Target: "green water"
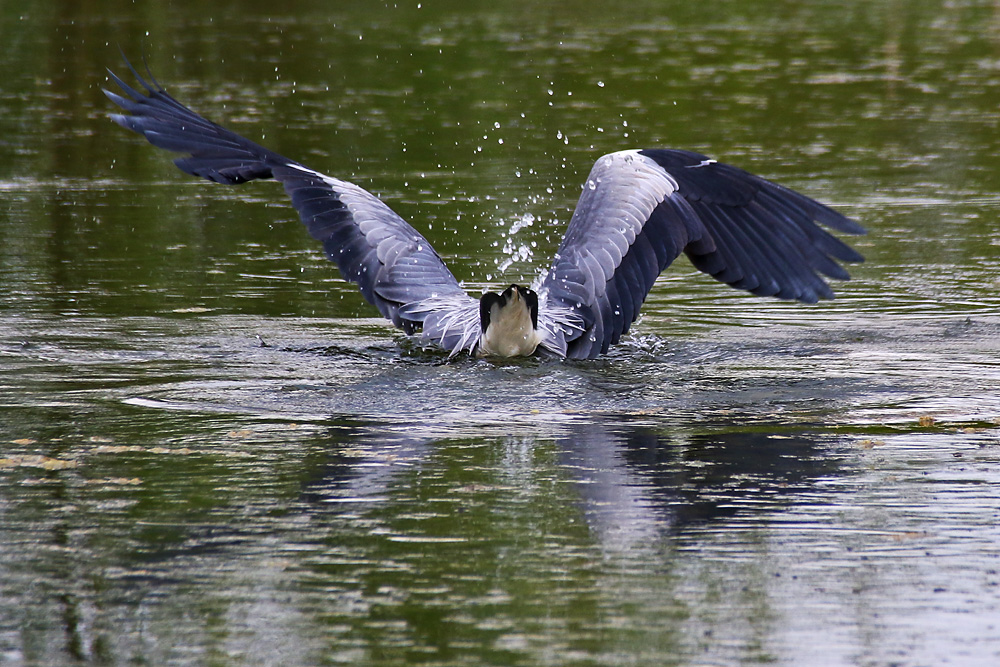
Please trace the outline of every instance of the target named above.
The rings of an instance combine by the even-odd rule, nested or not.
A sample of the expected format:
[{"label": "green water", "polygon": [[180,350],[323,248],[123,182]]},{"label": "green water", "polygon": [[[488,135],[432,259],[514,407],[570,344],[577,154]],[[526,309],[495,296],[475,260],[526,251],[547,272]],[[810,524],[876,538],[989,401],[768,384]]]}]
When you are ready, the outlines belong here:
[{"label": "green water", "polygon": [[[995,665],[1000,657],[1000,8],[988,2],[425,2],[309,2],[3,3],[0,12],[0,464],[0,664],[383,665]],[[661,277],[630,337],[601,361],[500,363],[428,353],[383,322],[323,257],[274,183],[227,188],[186,177],[161,152],[108,121],[106,66],[124,75],[119,47],[192,108],[290,157],[374,191],[426,235],[470,291],[530,280],[548,265],[590,166],[600,154],[633,147],[688,147],[749,169],[835,206],[871,230],[853,243],[866,257],[832,301],[809,307],[752,297],[717,284],[680,261]]]}]

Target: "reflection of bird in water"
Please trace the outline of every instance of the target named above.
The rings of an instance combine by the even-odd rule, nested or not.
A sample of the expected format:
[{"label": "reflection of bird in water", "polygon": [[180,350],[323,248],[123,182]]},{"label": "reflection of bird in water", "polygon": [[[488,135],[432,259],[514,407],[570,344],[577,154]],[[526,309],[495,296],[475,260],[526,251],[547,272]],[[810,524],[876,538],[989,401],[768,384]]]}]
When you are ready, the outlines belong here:
[{"label": "reflection of bird in water", "polygon": [[108,71],[125,96],[105,91],[109,98],[132,115],[112,115],[116,123],[141,134],[156,146],[188,155],[174,161],[184,172],[229,185],[270,177],[282,183],[312,236],[323,243],[327,255],[381,313],[409,334],[421,329],[423,338],[451,351],[504,356],[532,355],[537,349],[562,357],[592,358],[607,351],[629,328],[659,274],[683,251],[697,268],[720,281],[755,294],[809,302],[834,296],[821,274],[846,281],[848,274],[835,260],[859,263],[861,255],[819,227],[816,222],[849,234],[865,233],[856,222],[805,196],[744,171],[691,152],[679,150],[625,150],[600,157],[590,173],[550,270],[532,289],[513,284],[501,293],[486,292],[478,301],[467,294],[425,238],[375,196],[353,184],[314,171],[202,118],[169,95],[154,80],[147,82],[129,65],[147,93],[137,91]]}]

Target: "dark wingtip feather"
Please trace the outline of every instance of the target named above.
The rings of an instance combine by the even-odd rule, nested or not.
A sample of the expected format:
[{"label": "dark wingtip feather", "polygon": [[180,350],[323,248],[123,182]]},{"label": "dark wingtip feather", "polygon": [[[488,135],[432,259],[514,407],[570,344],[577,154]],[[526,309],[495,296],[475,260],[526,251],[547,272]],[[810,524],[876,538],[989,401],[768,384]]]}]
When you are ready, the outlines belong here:
[{"label": "dark wingtip feather", "polygon": [[[125,63],[135,78],[151,96],[158,91],[159,86],[154,87],[142,77],[122,51],[122,57]],[[146,66],[147,72],[149,72],[149,68],[144,55],[143,57],[143,61]]]},{"label": "dark wingtip feather", "polygon": [[120,107],[124,108],[126,104],[126,100],[121,96],[107,89],[101,88],[102,92],[115,104]]},{"label": "dark wingtip feather", "polygon": [[855,235],[866,235],[868,231],[855,220],[821,204],[820,209],[814,212],[815,220],[820,223],[844,233]]},{"label": "dark wingtip feather", "polygon": [[109,118],[114,122],[124,128],[134,132],[141,133],[139,129],[136,126],[135,117],[122,114],[109,114]]},{"label": "dark wingtip feather", "polygon": [[[152,83],[154,90],[160,92],[165,92],[164,88],[160,84],[152,73],[150,66],[149,66],[147,58],[144,53],[142,58],[143,62],[143,65],[146,71],[147,76]],[[154,92],[151,89],[150,92]]]},{"label": "dark wingtip feather", "polygon": [[132,100],[137,101],[141,99],[145,96],[126,83],[109,68],[108,67],[107,72],[114,83],[120,87]]}]

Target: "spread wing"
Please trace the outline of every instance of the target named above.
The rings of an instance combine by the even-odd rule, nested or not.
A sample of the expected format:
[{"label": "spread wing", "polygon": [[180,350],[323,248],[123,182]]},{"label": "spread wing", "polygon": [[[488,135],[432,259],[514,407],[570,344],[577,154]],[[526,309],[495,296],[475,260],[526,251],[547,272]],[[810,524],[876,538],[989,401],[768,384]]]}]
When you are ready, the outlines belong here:
[{"label": "spread wing", "polygon": [[842,232],[863,235],[864,229],[854,221],[805,196],[737,168],[717,162],[699,154],[680,150],[631,150],[602,156],[593,167],[551,268],[538,287],[543,346],[553,352],[575,358],[592,358],[607,351],[629,328],[659,274],[684,251],[698,269],[727,284],[760,295],[810,302],[834,297],[822,275],[847,281],[849,273],[835,261],[863,262],[860,254],[818,226],[817,222]]},{"label": "spread wing", "polygon": [[118,124],[142,135],[153,145],[187,155],[174,161],[182,171],[222,184],[235,185],[258,179],[274,179],[281,182],[311,235],[322,243],[328,258],[336,264],[345,279],[357,284],[366,300],[376,306],[383,316],[408,333],[422,327],[424,336],[454,352],[472,348],[479,336],[478,302],[467,295],[427,240],[379,199],[358,186],[317,172],[207,120],[178,102],[153,80],[148,83],[128,64],[146,93],[133,89],[109,70],[110,77],[121,89],[125,96],[105,90],[107,96],[130,115],[116,114],[110,117]]}]

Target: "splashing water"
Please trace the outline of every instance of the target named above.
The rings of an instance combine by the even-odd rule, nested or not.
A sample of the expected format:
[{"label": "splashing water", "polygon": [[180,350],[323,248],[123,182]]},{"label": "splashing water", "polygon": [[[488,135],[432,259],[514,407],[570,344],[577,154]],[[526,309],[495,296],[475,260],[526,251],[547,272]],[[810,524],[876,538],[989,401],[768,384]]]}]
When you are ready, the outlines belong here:
[{"label": "splashing water", "polygon": [[536,218],[530,213],[526,213],[512,223],[506,235],[506,239],[502,251],[506,258],[498,260],[497,265],[498,273],[502,274],[516,262],[524,262],[533,258],[535,242],[518,243],[514,237],[519,231],[534,224]]}]

